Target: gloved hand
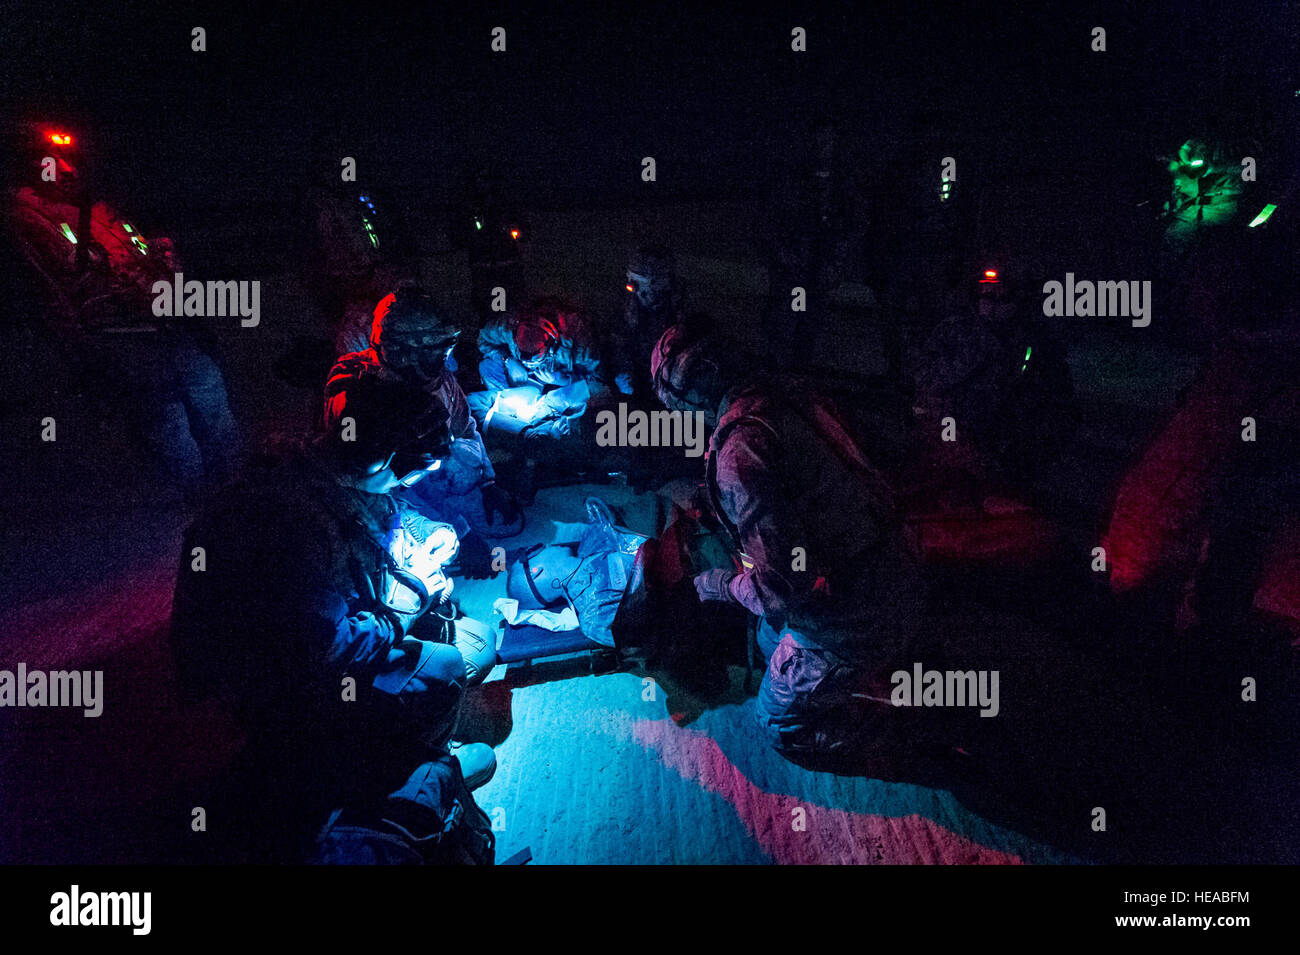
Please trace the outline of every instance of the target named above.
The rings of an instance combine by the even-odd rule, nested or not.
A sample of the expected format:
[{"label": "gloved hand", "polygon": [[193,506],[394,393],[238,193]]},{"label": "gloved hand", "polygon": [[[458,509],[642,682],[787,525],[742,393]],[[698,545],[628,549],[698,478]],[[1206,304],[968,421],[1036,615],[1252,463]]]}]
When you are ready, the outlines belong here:
[{"label": "gloved hand", "polygon": [[459,550],[455,566],[455,572],[469,579],[486,579],[493,576],[491,564],[491,549],[487,541],[476,532],[470,531],[461,537]]},{"label": "gloved hand", "polygon": [[544,396],[534,405],[538,419],[559,416],[574,416],[581,415],[585,409],[585,401],[580,397],[573,394],[571,389],[555,389]]},{"label": "gloved hand", "polygon": [[505,367],[507,382],[512,387],[522,385],[528,382],[529,374],[524,365],[518,360],[512,357],[505,360]]},{"label": "gloved hand", "polygon": [[521,433],[526,440],[535,441],[550,438],[558,438],[568,435],[571,430],[571,419],[564,416],[554,416],[538,422],[530,426]]},{"label": "gloved hand", "polygon": [[711,601],[734,602],[734,598],[729,588],[729,583],[737,575],[734,571],[723,568],[712,568],[701,573],[694,578],[694,586],[701,601]]},{"label": "gloved hand", "polygon": [[631,395],[633,391],[632,375],[627,372],[622,372],[615,377],[615,385],[619,392],[625,395]]},{"label": "gloved hand", "polygon": [[573,371],[565,367],[551,364],[534,370],[531,377],[551,387],[562,388],[569,386],[579,379],[578,375]]},{"label": "gloved hand", "polygon": [[494,523],[494,514],[499,515],[501,524],[511,524],[518,520],[521,510],[519,502],[508,492],[494,483],[487,483],[481,489],[484,514],[489,525]]}]

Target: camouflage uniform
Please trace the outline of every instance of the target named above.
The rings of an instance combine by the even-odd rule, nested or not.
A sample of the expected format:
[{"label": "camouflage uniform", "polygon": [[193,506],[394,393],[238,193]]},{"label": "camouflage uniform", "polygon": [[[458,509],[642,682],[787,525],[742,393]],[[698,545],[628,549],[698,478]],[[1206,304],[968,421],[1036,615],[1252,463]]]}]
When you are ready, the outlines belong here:
[{"label": "camouflage uniform", "polygon": [[[772,355],[784,368],[807,356],[812,337],[831,309],[830,294],[852,276],[861,255],[865,225],[861,198],[845,168],[843,151],[829,125],[819,128],[813,156],[799,174],[780,184],[772,199],[769,232],[769,305],[764,329],[772,346]],[[791,290],[797,286],[805,289],[805,312],[794,312],[791,307]]]},{"label": "camouflage uniform", "polygon": [[[809,389],[796,390],[778,385],[735,390],[724,401],[708,452],[708,486],[713,506],[738,545],[744,567],[726,586],[732,598],[760,618],[759,643],[769,661],[756,704],[761,726],[779,749],[818,755],[838,755],[866,743],[864,718],[884,713],[883,703],[852,694],[878,695],[882,672],[900,662],[909,648],[920,617],[922,589],[913,554],[905,542],[889,489],[848,433],[835,407]],[[800,551],[806,559],[805,569],[792,569]]]},{"label": "camouflage uniform", "polygon": [[414,267],[397,257],[391,220],[377,211],[374,195],[353,185],[349,188],[332,187],[316,191],[312,197],[316,231],[316,251],[308,269],[312,286],[317,290],[318,302],[330,325],[331,339],[337,355],[367,348],[374,302],[402,281],[414,277]]},{"label": "camouflage uniform", "polygon": [[850,757],[872,743],[869,721],[885,714],[889,693],[879,685],[883,674],[911,650],[921,611],[923,591],[913,546],[906,538],[892,494],[835,400],[806,380],[787,376],[731,388],[742,366],[732,348],[687,326],[674,326],[658,341],[652,357],[652,378],[661,401],[672,410],[702,414],[706,423],[716,421],[707,456],[707,486],[711,507],[735,544],[735,568],[712,568],[695,576],[695,590],[703,601],[735,602],[758,617],[758,644],[769,660],[755,709],[762,729],[778,750],[819,757]]},{"label": "camouflage uniform", "polygon": [[521,219],[502,199],[499,177],[484,168],[474,173],[468,186],[465,200],[453,210],[448,226],[448,236],[452,247],[466,250],[470,279],[471,309],[477,324],[471,331],[476,331],[491,321],[494,313],[491,308],[494,287],[504,288],[508,307],[512,307],[522,293],[522,277],[520,241]]},{"label": "camouflage uniform", "polygon": [[79,370],[98,385],[100,393],[128,399],[141,437],[188,499],[232,476],[240,458],[240,437],[228,402],[223,375],[190,320],[160,319],[153,316],[153,282],[172,279],[181,266],[167,238],[149,240],[105,202],[86,204],[74,186],[46,184],[41,188],[22,187],[11,193],[6,216],[35,291],[36,315],[83,367]]}]

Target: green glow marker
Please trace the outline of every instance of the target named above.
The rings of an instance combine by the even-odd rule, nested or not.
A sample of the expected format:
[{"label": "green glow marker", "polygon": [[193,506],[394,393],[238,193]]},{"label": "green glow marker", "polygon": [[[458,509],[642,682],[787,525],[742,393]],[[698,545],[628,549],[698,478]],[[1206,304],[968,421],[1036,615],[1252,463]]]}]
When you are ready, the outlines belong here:
[{"label": "green glow marker", "polygon": [[77,238],[71,227],[66,223],[61,223],[60,228],[62,233],[67,240],[74,245],[77,244]]},{"label": "green glow marker", "polygon": [[1253,228],[1266,222],[1277,208],[1275,204],[1270,203],[1265,205],[1261,211],[1249,225],[1248,227]]},{"label": "green glow marker", "polygon": [[129,223],[123,222],[122,225],[124,229],[128,234],[134,232],[133,227]]},{"label": "green glow marker", "polygon": [[1194,167],[1201,167],[1204,163],[1204,159],[1196,159],[1188,163],[1189,166]]},{"label": "green glow marker", "polygon": [[1026,350],[1023,362],[1020,370],[1022,374],[1026,369],[1029,361],[1032,355],[1032,346],[1028,346]]},{"label": "green glow marker", "polygon": [[483,226],[481,221],[476,218],[475,223],[476,230],[481,230]]}]

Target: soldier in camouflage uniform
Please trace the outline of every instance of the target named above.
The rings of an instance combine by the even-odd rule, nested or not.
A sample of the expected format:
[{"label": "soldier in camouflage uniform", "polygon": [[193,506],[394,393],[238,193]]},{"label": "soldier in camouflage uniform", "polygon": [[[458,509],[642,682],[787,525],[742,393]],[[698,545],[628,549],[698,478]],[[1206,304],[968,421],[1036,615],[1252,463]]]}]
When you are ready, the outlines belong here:
[{"label": "soldier in camouflage uniform", "polygon": [[914,385],[922,435],[940,436],[943,419],[950,417],[956,422],[957,443],[967,451],[967,462],[981,477],[999,475],[1021,479],[1031,477],[1054,460],[1073,435],[1079,420],[1064,348],[1035,314],[1023,270],[1013,265],[1010,272],[1000,263],[980,270],[967,308],[941,321],[928,337],[914,365]]},{"label": "soldier in camouflage uniform", "polygon": [[648,372],[650,356],[655,344],[667,328],[685,320],[686,314],[683,292],[672,251],[666,247],[650,245],[639,248],[628,258],[623,313],[611,335],[612,362],[615,385],[621,393],[643,399],[654,398]]},{"label": "soldier in camouflage uniform", "polygon": [[[195,319],[158,318],[152,311],[154,282],[171,280],[183,268],[169,238],[146,238],[138,226],[90,191],[81,146],[73,135],[30,128],[18,172],[20,179],[5,200],[5,226],[19,254],[20,296],[29,302],[31,328],[50,335],[71,358],[80,378],[93,384],[85,395],[128,408],[132,426],[188,503],[233,476],[241,456],[241,436],[230,408],[223,376],[212,356],[212,335],[199,328]],[[50,182],[41,174],[46,157],[54,161],[54,177]]]},{"label": "soldier in camouflage uniform", "polygon": [[339,357],[325,389],[327,412],[336,399],[335,383],[348,381],[363,368],[375,369],[383,376],[415,384],[437,398],[449,412],[454,442],[445,466],[405,494],[415,508],[428,517],[457,525],[462,533],[460,567],[467,576],[478,577],[489,575],[489,547],[485,538],[515,533],[522,516],[517,502],[496,483],[496,476],[466,397],[447,361],[461,331],[442,306],[417,286],[403,286],[381,299],[374,309],[368,348]]},{"label": "soldier in camouflage uniform", "polygon": [[471,407],[485,417],[499,391],[529,385],[541,394],[531,423],[523,433],[528,439],[569,435],[593,396],[607,392],[594,331],[589,321],[576,309],[555,298],[542,298],[493,320],[479,333],[480,375],[486,390],[471,396]]},{"label": "soldier in camouflage uniform", "polygon": [[[211,502],[187,532],[175,593],[171,634],[185,700],[227,700],[248,738],[238,764],[234,812],[241,823],[224,829],[255,862],[298,862],[317,855],[328,861],[435,861],[442,832],[463,812],[478,820],[480,835],[489,827],[466,790],[489,779],[496,764],[490,748],[480,743],[450,751],[449,740],[471,672],[458,647],[423,638],[421,627],[445,582],[431,563],[399,564],[393,544],[411,523],[393,490],[415,486],[445,462],[451,446],[446,410],[421,388],[363,369],[337,378],[325,428],[309,445],[261,462],[240,482]],[[329,832],[341,825],[368,846],[390,846],[394,852],[361,854],[331,838],[317,850],[311,847],[326,821]],[[193,567],[194,548],[201,547],[211,563],[201,572]],[[479,844],[490,853],[490,832]]]},{"label": "soldier in camouflage uniform", "polygon": [[734,565],[706,570],[693,579],[700,600],[739,604],[758,618],[757,642],[769,661],[755,708],[763,732],[781,753],[820,760],[850,758],[871,746],[889,709],[886,674],[911,648],[921,613],[923,593],[915,556],[905,538],[891,492],[836,401],[808,381],[787,377],[744,382],[739,364],[713,337],[699,337],[684,326],[674,326],[660,339],[652,359],[652,376],[661,401],[672,410],[701,414],[714,429],[708,447],[706,477],[710,506],[734,545]]}]

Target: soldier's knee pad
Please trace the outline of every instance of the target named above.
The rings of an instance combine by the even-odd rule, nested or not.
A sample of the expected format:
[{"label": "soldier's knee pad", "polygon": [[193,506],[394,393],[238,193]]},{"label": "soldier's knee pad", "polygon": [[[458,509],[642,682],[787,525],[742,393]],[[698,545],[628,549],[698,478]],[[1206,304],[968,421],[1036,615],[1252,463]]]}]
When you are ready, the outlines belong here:
[{"label": "soldier's knee pad", "polygon": [[452,642],[463,658],[464,674],[469,686],[482,682],[494,666],[497,659],[495,633],[488,625],[473,618],[461,617],[450,624],[453,629]]}]

